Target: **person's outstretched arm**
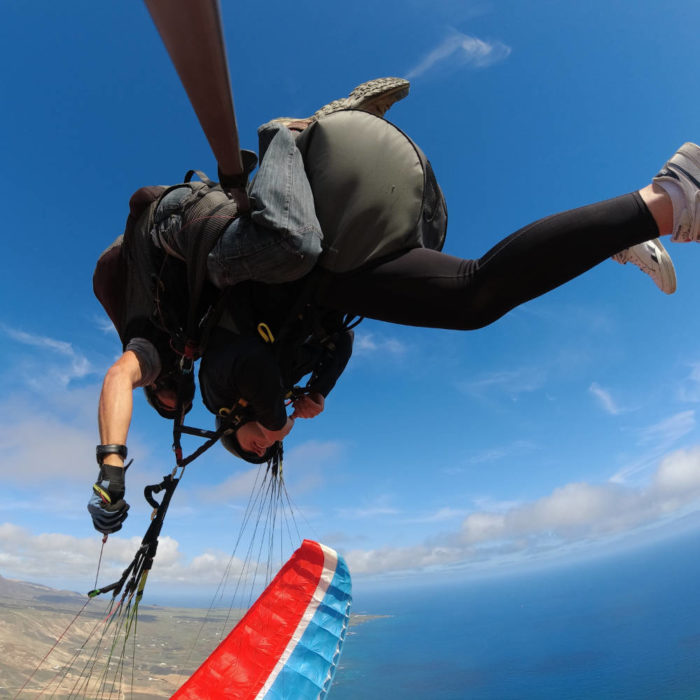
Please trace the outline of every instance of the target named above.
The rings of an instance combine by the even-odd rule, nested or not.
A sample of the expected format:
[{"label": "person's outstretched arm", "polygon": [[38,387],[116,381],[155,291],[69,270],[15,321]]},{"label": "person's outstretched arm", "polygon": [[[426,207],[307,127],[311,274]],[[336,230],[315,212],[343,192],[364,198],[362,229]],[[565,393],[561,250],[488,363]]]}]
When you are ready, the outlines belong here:
[{"label": "person's outstretched arm", "polygon": [[131,350],[126,350],[107,372],[104,380],[98,408],[98,418],[100,438],[97,455],[99,470],[98,478],[93,487],[88,507],[95,529],[106,535],[118,531],[127,517],[129,506],[124,499],[125,491],[125,472],[126,444],[133,408],[133,390],[143,382],[142,366],[136,353]]},{"label": "person's outstretched arm", "polygon": [[[100,440],[102,445],[111,444],[126,445],[133,409],[133,389],[141,385],[142,377],[141,365],[135,352],[128,349],[107,371],[103,384],[98,407],[98,417]],[[118,454],[109,454],[104,457],[103,464],[123,467],[124,459]]]}]

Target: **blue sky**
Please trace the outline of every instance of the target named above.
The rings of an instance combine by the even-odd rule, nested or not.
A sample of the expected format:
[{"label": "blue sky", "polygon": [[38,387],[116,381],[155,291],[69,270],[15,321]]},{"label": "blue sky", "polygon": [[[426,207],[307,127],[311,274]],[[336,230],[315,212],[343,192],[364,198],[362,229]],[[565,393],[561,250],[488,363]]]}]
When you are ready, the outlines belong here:
[{"label": "blue sky", "polygon": [[[355,356],[318,419],[298,423],[286,447],[285,473],[301,533],[344,552],[357,582],[442,575],[445,567],[464,576],[495,567],[560,560],[698,525],[700,499],[700,351],[699,347],[700,246],[668,244],[679,279],[677,294],[666,298],[638,269],[609,262],[479,332],[459,333],[364,322],[358,329]],[[642,187],[683,141],[699,141],[696,38],[700,9],[694,0],[657,3],[628,0],[489,2],[406,0],[354,3],[352,16],[334,3],[303,2],[292,7],[276,1],[265,4],[224,1],[222,9],[242,146],[256,148],[255,126],[275,116],[305,116],[367,79],[387,75],[410,76],[412,92],[387,115],[418,142],[431,160],[447,199],[450,217],[446,252],[476,258],[502,237],[536,218]],[[96,407],[102,375],[120,351],[117,337],[91,291],[91,274],[98,255],[123,229],[129,195],[141,185],[177,183],[190,167],[216,174],[216,165],[154,28],[141,3],[40,2],[5,3],[0,34],[3,104],[0,135],[5,171],[0,323],[0,575],[83,589],[92,583],[100,543],[85,509],[95,475]],[[228,560],[255,474],[218,447],[189,468],[173,503],[150,587],[166,581],[192,589],[216,582]],[[126,479],[132,512],[123,531],[108,541],[104,577],[121,570],[145,530],[149,510],[140,497],[143,486],[171,470],[170,429],[138,396],[129,444],[135,462]],[[191,420],[207,427],[211,419],[200,409]]]}]

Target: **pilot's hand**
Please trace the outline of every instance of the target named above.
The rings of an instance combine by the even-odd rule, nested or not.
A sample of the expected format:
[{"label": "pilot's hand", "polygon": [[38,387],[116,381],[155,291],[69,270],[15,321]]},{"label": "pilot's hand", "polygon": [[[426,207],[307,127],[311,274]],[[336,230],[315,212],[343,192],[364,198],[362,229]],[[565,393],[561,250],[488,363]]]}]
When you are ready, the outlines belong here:
[{"label": "pilot's hand", "polygon": [[293,403],[294,410],[292,414],[293,418],[313,418],[320,414],[324,409],[325,400],[322,394],[314,392],[296,399]]},{"label": "pilot's hand", "polygon": [[122,525],[128,514],[129,506],[124,499],[125,491],[125,468],[102,464],[100,470],[97,481],[93,486],[93,492],[87,507],[93,520],[94,528],[104,534],[111,534],[121,529]]}]

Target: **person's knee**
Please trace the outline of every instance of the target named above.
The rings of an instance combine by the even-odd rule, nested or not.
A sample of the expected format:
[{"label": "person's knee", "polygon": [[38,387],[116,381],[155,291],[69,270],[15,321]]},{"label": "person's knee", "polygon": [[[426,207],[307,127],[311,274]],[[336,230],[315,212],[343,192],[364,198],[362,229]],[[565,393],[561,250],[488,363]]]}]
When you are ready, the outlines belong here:
[{"label": "person's knee", "polygon": [[289,244],[305,263],[305,265],[310,265],[313,267],[318,260],[322,252],[322,238],[320,229],[310,228],[306,231],[300,232],[293,236],[286,238]]},{"label": "person's knee", "polygon": [[460,307],[456,315],[460,322],[459,330],[477,330],[485,327],[493,323],[500,318],[513,307],[503,302],[494,296],[481,294],[472,294]]}]

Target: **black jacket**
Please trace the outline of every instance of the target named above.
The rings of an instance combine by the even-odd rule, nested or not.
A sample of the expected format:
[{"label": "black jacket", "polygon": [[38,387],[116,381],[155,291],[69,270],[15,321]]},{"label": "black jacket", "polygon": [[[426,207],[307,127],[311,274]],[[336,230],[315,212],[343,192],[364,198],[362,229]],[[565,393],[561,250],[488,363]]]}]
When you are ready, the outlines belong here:
[{"label": "black jacket", "polygon": [[279,346],[266,343],[259,334],[250,331],[238,334],[223,328],[217,328],[212,334],[200,367],[199,380],[203,401],[210,411],[217,414],[221,408],[233,408],[241,397],[248,403],[249,418],[258,421],[269,430],[279,430],[284,427],[287,419],[285,400],[289,391],[307,375],[311,375],[305,387],[308,392],[318,392],[325,397],[330,393],[351,356],[354,334],[352,330],[339,330],[321,338],[311,336],[301,341],[283,343]]}]

